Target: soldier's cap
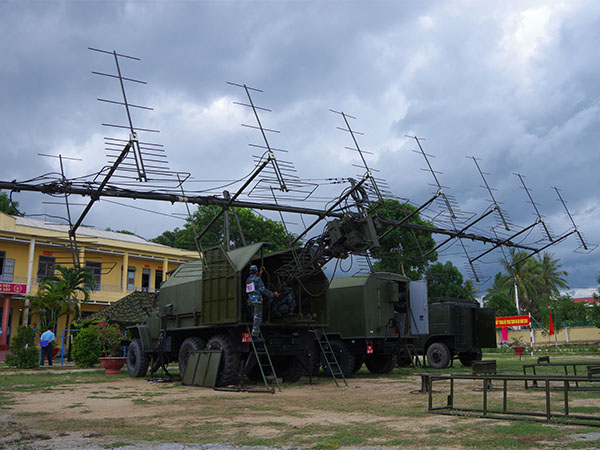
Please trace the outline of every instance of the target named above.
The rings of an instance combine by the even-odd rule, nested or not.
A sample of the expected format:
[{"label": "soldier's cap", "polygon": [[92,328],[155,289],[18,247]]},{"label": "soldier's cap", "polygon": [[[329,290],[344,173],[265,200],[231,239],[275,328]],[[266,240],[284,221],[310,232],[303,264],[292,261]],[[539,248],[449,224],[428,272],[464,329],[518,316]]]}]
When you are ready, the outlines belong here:
[{"label": "soldier's cap", "polygon": [[255,265],[251,265],[249,269],[249,272],[252,273],[257,273],[258,271],[258,267]]}]

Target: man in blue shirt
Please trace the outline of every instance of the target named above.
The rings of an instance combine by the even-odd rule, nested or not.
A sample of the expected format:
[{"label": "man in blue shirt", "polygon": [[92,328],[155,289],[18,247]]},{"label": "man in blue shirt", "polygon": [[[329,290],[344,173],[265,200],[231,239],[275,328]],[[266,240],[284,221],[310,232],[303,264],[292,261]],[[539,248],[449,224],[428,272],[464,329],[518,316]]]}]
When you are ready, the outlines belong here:
[{"label": "man in blue shirt", "polygon": [[49,366],[52,366],[52,353],[53,343],[55,340],[55,335],[53,332],[53,326],[48,326],[47,330],[42,334],[40,338],[41,356],[40,366],[44,366],[44,361],[46,358],[46,354],[48,360]]},{"label": "man in blue shirt", "polygon": [[256,265],[251,265],[249,269],[249,276],[246,282],[246,291],[248,294],[248,304],[253,307],[253,315],[252,338],[256,340],[260,333],[260,326],[262,322],[263,300],[263,295],[264,295],[271,299],[274,295],[277,297],[279,293],[274,293],[266,288],[261,278],[264,269],[261,266],[260,273]]}]

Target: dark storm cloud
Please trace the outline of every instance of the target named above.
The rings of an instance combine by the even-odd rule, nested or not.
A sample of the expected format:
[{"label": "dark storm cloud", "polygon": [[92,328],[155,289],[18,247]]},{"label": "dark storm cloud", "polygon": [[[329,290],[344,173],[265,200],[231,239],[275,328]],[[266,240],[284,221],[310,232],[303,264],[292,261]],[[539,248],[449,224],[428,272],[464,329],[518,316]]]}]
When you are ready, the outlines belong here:
[{"label": "dark storm cloud", "polygon": [[[245,99],[242,90],[224,84],[233,80],[265,90],[254,97],[259,105],[274,109],[263,117],[265,126],[282,131],[270,137],[274,146],[286,148],[303,178],[357,175],[353,157],[343,147],[350,145],[348,137],[334,128],[343,124],[328,109],[343,110],[358,117],[353,126],[366,134],[360,138],[361,146],[376,153],[369,160],[389,182],[395,194],[421,204],[432,194],[432,176],[420,170],[425,164],[406,134],[422,136],[442,181],[465,210],[480,214],[490,205],[474,163],[463,156],[476,155],[498,197],[516,224],[527,225],[536,219],[514,172],[523,173],[541,211],[557,235],[571,227],[550,186],[560,187],[578,224],[590,242],[600,242],[598,190],[593,181],[598,165],[598,54],[600,6],[593,2],[411,2],[232,2],[8,2],[0,3],[0,47],[5,61],[0,67],[1,92],[0,128],[4,143],[2,179],[27,179],[58,168],[55,160],[34,156],[40,152],[82,157],[83,161],[66,165],[69,177],[92,172],[105,163],[100,123],[126,120],[120,108],[94,101],[97,97],[118,98],[118,85],[90,74],[92,70],[113,72],[111,57],[87,51],[88,46],[117,51],[142,58],[142,62],[123,62],[127,75],[150,82],[147,86],[128,86],[131,101],[156,108],[152,113],[136,111],[133,117],[137,125],[162,130],[154,139],[166,146],[172,169],[190,171],[195,179],[190,189],[216,186],[202,179],[238,179],[253,169],[249,142],[260,143],[260,136],[238,125],[251,120],[247,112],[231,103]],[[86,222],[101,227],[128,228],[148,238],[182,224],[179,220],[124,213],[115,224],[114,206],[100,203]],[[572,287],[594,286],[600,256],[572,254],[577,242],[572,238],[552,249],[564,264]],[[35,195],[19,194],[26,212],[59,212],[60,206],[43,205]],[[184,208],[135,202],[139,206],[167,213]],[[498,270],[497,253],[482,266],[491,274]],[[444,253],[462,268],[456,244]],[[335,195],[323,187],[323,195]]]}]

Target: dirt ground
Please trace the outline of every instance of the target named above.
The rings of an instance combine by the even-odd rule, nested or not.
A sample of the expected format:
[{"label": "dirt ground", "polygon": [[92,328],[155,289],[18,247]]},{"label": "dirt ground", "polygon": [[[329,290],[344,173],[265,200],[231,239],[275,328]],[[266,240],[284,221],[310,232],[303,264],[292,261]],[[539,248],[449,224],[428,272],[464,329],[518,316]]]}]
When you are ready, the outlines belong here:
[{"label": "dirt ground", "polygon": [[[14,431],[0,439],[0,448],[134,448],[226,448],[230,445],[305,448],[399,447],[448,448],[491,446],[505,434],[514,432],[515,422],[438,415],[427,413],[428,395],[414,392],[420,389],[420,377],[392,375],[388,377],[349,379],[349,386],[336,387],[332,380],[318,379],[317,384],[309,385],[306,380],[283,387],[277,394],[218,391],[206,388],[183,386],[179,383],[150,383],[145,380],[116,376],[105,382],[66,384],[35,391],[11,391],[12,403],[9,410],[0,410],[0,428]],[[543,425],[552,430],[547,441],[539,432],[523,439],[536,447],[565,447],[564,435],[576,435],[582,428]],[[455,387],[468,399],[481,399],[481,393],[474,391],[472,383]],[[598,408],[598,396],[588,398],[584,395],[577,402],[579,407]],[[527,402],[543,400],[545,392],[527,393]],[[488,440],[479,439],[482,429],[493,430]],[[436,403],[445,398],[446,392],[436,393]],[[594,438],[587,428],[583,440]]]}]

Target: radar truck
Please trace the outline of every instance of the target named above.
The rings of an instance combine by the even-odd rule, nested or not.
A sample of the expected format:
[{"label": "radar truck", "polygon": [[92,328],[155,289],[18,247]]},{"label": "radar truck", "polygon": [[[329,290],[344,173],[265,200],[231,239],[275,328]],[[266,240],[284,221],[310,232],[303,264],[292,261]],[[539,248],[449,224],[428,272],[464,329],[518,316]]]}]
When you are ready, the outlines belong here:
[{"label": "radar truck", "polygon": [[456,355],[464,365],[470,365],[472,360],[481,359],[481,347],[495,347],[496,339],[493,308],[482,308],[474,301],[444,299],[428,301],[426,281],[413,281],[398,274],[377,272],[369,274],[333,279],[330,285],[328,300],[328,311],[329,323],[326,334],[344,375],[350,375],[358,371],[364,362],[371,373],[386,373],[394,369],[396,360],[400,365],[407,365],[417,354],[426,355],[430,368],[446,368]]},{"label": "radar truck", "polygon": [[[130,377],[141,377],[145,375],[151,362],[154,369],[165,360],[178,362],[182,377],[190,352],[204,349],[221,350],[222,354],[217,377],[217,386],[223,386],[235,383],[242,371],[250,376],[257,373],[257,363],[252,351],[249,329],[252,325],[252,310],[247,306],[246,281],[251,263],[265,268],[262,278],[267,288],[274,290],[282,288],[271,275],[292,260],[291,250],[265,255],[263,242],[228,251],[218,247],[205,250],[202,259],[180,265],[162,285],[157,297],[156,305],[145,322],[130,329],[133,335],[128,351],[127,367]],[[286,279],[286,293],[292,292],[297,302],[293,314],[275,318],[265,300],[261,330],[277,375],[285,381],[297,381],[309,366],[314,340],[313,327],[325,325],[327,318],[326,299],[328,280],[318,267],[295,278]]]}]

